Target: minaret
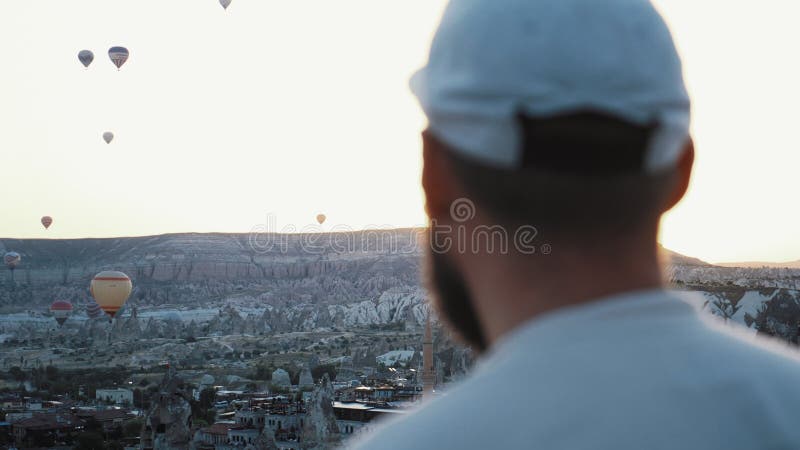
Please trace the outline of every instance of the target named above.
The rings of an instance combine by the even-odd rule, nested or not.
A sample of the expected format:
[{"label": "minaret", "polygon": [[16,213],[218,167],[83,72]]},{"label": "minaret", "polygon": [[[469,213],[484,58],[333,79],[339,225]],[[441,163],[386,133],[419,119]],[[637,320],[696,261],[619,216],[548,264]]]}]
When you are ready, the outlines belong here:
[{"label": "minaret", "polygon": [[423,390],[423,399],[427,399],[431,397],[436,379],[436,375],[433,362],[433,342],[430,319],[430,313],[426,317],[425,329],[423,343],[423,370],[422,374]]}]

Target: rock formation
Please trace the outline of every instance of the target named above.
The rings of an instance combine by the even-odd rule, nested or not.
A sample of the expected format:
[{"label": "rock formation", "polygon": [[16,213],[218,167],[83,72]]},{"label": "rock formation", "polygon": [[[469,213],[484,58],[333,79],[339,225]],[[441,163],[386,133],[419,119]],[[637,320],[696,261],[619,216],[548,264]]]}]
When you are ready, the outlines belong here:
[{"label": "rock formation", "polygon": [[272,374],[271,380],[271,384],[276,387],[283,388],[291,388],[291,382],[289,373],[283,369],[277,368]]},{"label": "rock formation", "polygon": [[308,367],[304,367],[299,375],[299,379],[298,386],[300,389],[309,388],[314,388],[314,382],[313,377],[309,368]]},{"label": "rock formation", "polygon": [[306,450],[322,450],[336,447],[341,440],[341,436],[333,409],[334,390],[326,373],[322,378],[319,386],[315,389],[311,400],[307,406],[307,412],[304,426],[301,437],[301,449]]},{"label": "rock formation", "polygon": [[183,380],[177,376],[174,369],[170,369],[166,374],[158,390],[151,399],[152,405],[146,416],[141,435],[141,448],[157,450],[189,450],[192,439],[191,428],[192,428],[190,396],[184,389]]}]

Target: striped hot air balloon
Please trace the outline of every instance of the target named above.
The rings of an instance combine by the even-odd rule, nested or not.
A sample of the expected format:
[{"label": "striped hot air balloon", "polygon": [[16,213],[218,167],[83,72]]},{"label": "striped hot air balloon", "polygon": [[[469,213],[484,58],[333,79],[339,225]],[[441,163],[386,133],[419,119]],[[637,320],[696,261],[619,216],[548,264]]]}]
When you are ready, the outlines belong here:
[{"label": "striped hot air balloon", "polygon": [[49,228],[53,222],[53,221],[52,217],[48,216],[45,216],[41,218],[41,222],[45,229],[49,229]]},{"label": "striped hot air balloon", "polygon": [[127,48],[118,46],[110,48],[108,52],[109,57],[114,64],[119,70],[124,63],[128,60],[129,56],[129,52]]},{"label": "striped hot air balloon", "polygon": [[112,318],[113,318],[125,303],[130,295],[132,290],[132,283],[130,279],[126,274],[116,271],[103,271],[95,276],[90,285],[90,291],[95,300],[102,310]]},{"label": "striped hot air balloon", "polygon": [[86,309],[87,316],[91,319],[97,319],[103,315],[103,311],[101,307],[97,303],[97,302],[93,300],[89,300]]},{"label": "striped hot air balloon", "polygon": [[59,325],[62,326],[68,318],[73,312],[73,305],[66,301],[54,301],[50,307],[50,311],[54,316]]}]

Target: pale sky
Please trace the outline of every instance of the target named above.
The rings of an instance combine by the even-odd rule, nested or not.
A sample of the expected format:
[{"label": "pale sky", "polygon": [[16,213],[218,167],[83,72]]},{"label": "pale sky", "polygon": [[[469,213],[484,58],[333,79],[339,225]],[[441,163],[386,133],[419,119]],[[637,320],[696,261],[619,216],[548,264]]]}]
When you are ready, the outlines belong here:
[{"label": "pale sky", "polygon": [[[418,134],[426,122],[406,84],[411,73],[422,64],[444,0],[235,0],[226,12],[213,0],[81,0],[25,0],[0,5],[0,49],[5,61],[0,76],[0,168],[4,172],[0,237],[37,238],[111,237],[194,231],[247,232],[276,216],[278,231],[290,224],[300,229],[311,224],[319,211],[328,214],[326,227],[415,226],[425,224],[419,177],[421,165]],[[800,209],[797,204],[800,139],[795,122],[800,98],[799,28],[794,23],[800,8],[791,0],[733,1],[656,0],[677,38],[694,104],[693,131],[699,156],[689,197],[663,222],[662,242],[668,248],[709,261],[780,260],[800,259]],[[109,46],[127,46],[132,56],[119,72],[106,56]],[[92,49],[96,59],[87,70],[77,61],[77,52]],[[52,215],[56,221],[46,232],[39,223],[41,215]],[[100,136],[107,130],[115,133],[116,139],[108,146]]]}]

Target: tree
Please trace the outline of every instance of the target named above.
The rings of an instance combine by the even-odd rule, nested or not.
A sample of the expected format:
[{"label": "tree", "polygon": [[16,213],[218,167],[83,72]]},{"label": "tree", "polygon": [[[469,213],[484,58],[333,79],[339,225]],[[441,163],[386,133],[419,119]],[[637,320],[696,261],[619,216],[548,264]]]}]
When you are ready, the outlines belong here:
[{"label": "tree", "polygon": [[734,304],[730,299],[718,297],[711,302],[714,307],[712,310],[712,312],[726,320],[732,319],[734,315],[738,312],[741,307],[738,303]]},{"label": "tree", "polygon": [[756,311],[756,317],[754,320],[754,326],[758,333],[763,335],[774,336],[774,331],[769,323],[768,316],[768,306],[765,304],[760,304]]},{"label": "tree", "polygon": [[315,367],[310,371],[315,382],[319,382],[324,374],[328,374],[329,379],[335,380],[337,372],[335,366],[331,364],[324,365],[320,365]]},{"label": "tree", "polygon": [[141,389],[137,388],[136,387],[133,391],[133,405],[138,408],[144,408],[145,406],[145,397],[144,393]]},{"label": "tree", "polygon": [[124,424],[122,433],[124,437],[129,438],[133,438],[138,437],[141,431],[143,424],[143,419],[137,419],[129,421]]},{"label": "tree", "polygon": [[270,381],[272,376],[273,368],[269,366],[264,363],[260,363],[256,365],[256,371],[251,378],[258,380],[266,381]]},{"label": "tree", "polygon": [[93,432],[85,432],[77,436],[75,450],[104,450],[105,447],[103,438],[101,434]]},{"label": "tree", "polygon": [[18,366],[13,366],[9,371],[9,372],[13,379],[19,382],[25,381],[27,378],[27,374]]},{"label": "tree", "polygon": [[270,393],[279,394],[288,394],[290,391],[290,389],[286,387],[272,384],[270,382],[269,389]]},{"label": "tree", "polygon": [[53,381],[58,379],[59,372],[58,371],[57,367],[49,365],[45,368],[45,374],[48,380],[49,380]]},{"label": "tree", "polygon": [[105,446],[105,450],[124,450],[125,447],[119,442],[113,440],[108,442]]},{"label": "tree", "polygon": [[207,388],[202,390],[199,396],[199,405],[200,409],[205,410],[210,408],[213,406],[216,396],[216,391],[211,388]]},{"label": "tree", "polygon": [[206,410],[204,414],[201,418],[203,420],[207,423],[208,423],[212,424],[216,422],[216,410],[213,408],[209,408],[211,409]]}]

